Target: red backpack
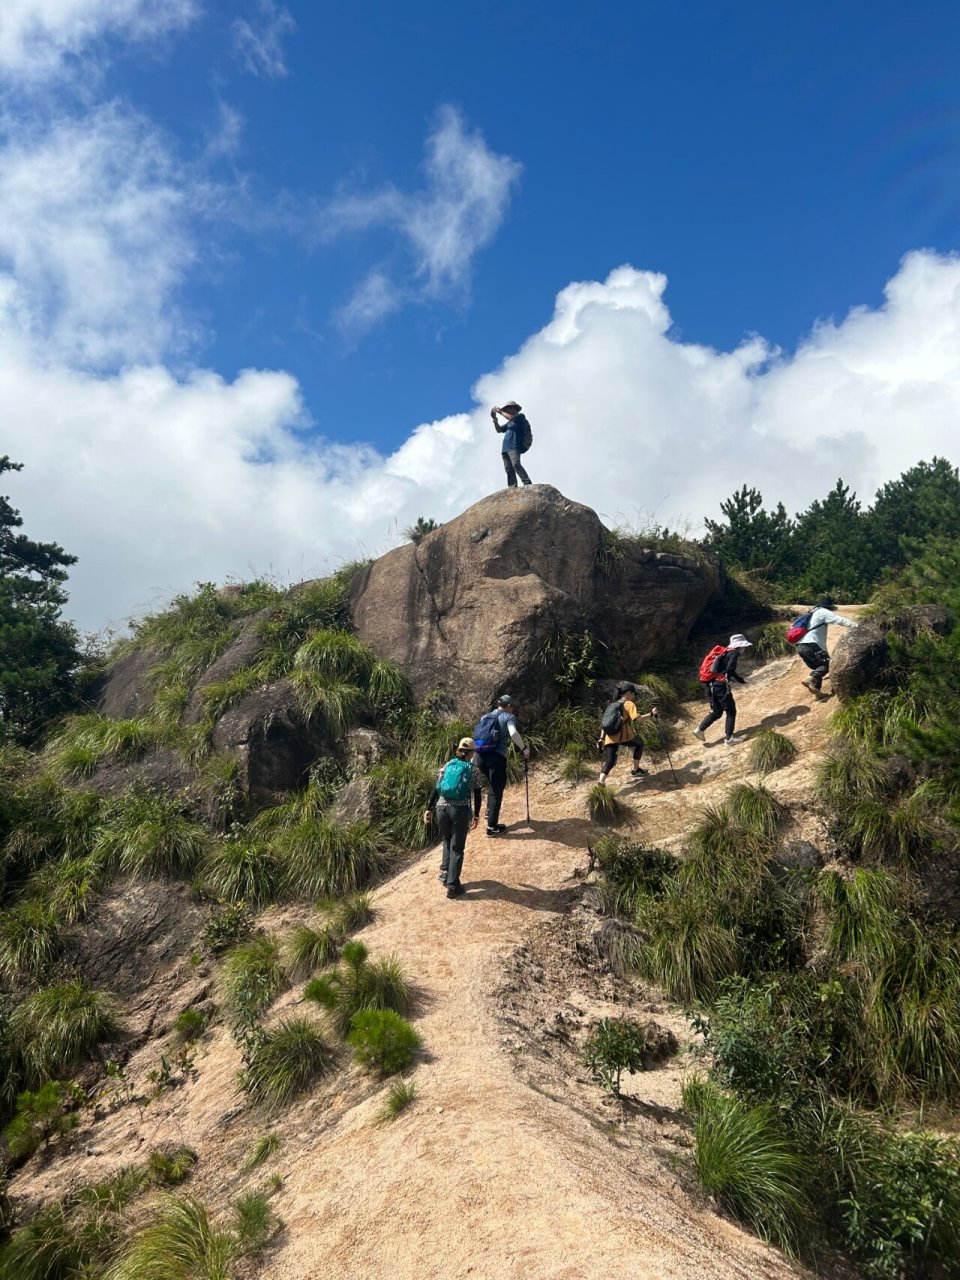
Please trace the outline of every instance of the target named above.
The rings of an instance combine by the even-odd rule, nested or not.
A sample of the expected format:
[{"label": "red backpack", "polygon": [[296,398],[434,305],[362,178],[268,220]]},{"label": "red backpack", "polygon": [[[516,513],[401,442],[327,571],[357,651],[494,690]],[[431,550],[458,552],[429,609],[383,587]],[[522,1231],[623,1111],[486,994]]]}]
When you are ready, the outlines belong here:
[{"label": "red backpack", "polygon": [[725,677],[719,677],[711,671],[712,666],[717,657],[718,657],[726,652],[726,646],[722,645],[716,645],[709,652],[702,661],[700,666],[699,677],[700,682],[705,683],[713,682],[719,678],[724,679]]}]

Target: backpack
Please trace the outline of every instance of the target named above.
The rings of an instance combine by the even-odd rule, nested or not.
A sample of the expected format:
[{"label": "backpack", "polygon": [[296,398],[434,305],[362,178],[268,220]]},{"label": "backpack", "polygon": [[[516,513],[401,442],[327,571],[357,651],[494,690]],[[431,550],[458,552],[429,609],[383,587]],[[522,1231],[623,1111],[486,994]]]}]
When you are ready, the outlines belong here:
[{"label": "backpack", "polygon": [[470,797],[472,776],[472,766],[471,762],[455,758],[449,761],[444,768],[437,784],[437,790],[440,797],[448,801],[464,803],[468,802]]},{"label": "backpack", "polygon": [[726,653],[726,646],[720,645],[715,645],[704,658],[701,663],[699,673],[699,679],[701,683],[710,683],[714,681],[718,678],[717,674],[711,670],[717,658]]},{"label": "backpack", "polygon": [[622,727],[624,715],[623,699],[608,704],[601,721],[601,731],[605,734],[612,736],[618,735]]},{"label": "backpack", "polygon": [[522,433],[519,438],[518,444],[520,454],[526,453],[530,449],[533,440],[532,429],[528,421],[525,416],[520,415],[522,428]]},{"label": "backpack", "polygon": [[473,736],[476,751],[494,750],[499,743],[500,735],[499,710],[492,710],[481,717],[474,727]]},{"label": "backpack", "polygon": [[797,617],[786,632],[786,639],[789,644],[796,645],[802,640],[807,633],[812,616],[813,610],[812,610]]}]

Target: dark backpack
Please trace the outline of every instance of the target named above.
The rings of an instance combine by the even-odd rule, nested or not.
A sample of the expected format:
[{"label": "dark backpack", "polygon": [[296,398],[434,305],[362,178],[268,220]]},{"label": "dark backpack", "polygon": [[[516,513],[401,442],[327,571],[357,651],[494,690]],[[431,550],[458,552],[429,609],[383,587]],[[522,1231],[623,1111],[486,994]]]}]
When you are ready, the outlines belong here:
[{"label": "dark backpack", "polygon": [[813,610],[803,614],[796,618],[789,628],[786,633],[786,639],[789,644],[794,645],[798,644],[807,634],[812,616]]},{"label": "dark backpack", "polygon": [[476,724],[473,732],[474,744],[476,751],[488,751],[496,748],[500,740],[500,734],[499,711],[493,710],[483,715]]},{"label": "dark backpack", "polygon": [[437,790],[440,797],[448,801],[464,803],[469,801],[471,788],[472,774],[472,763],[455,757],[447,763],[443,770],[437,785]]},{"label": "dark backpack", "polygon": [[717,659],[726,653],[726,647],[722,645],[715,645],[701,662],[699,674],[700,683],[712,683],[718,678],[718,674],[714,669]]},{"label": "dark backpack", "polygon": [[614,736],[619,733],[623,725],[624,713],[623,699],[612,702],[605,708],[601,722],[601,729],[604,734]]},{"label": "dark backpack", "polygon": [[518,447],[521,454],[525,453],[530,449],[533,440],[532,429],[528,421],[524,415],[519,415],[519,420],[517,423],[521,429],[518,438]]}]

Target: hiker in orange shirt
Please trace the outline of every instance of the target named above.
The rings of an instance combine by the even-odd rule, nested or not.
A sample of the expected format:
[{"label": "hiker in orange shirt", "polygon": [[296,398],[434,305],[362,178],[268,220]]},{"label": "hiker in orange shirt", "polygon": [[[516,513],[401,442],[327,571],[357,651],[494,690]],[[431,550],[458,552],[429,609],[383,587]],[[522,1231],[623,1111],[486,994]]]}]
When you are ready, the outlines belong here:
[{"label": "hiker in orange shirt", "polygon": [[[641,714],[631,696],[637,693],[636,685],[629,682],[621,682],[617,687],[615,701],[606,709],[601,727],[601,736],[596,746],[603,751],[603,763],[598,782],[603,784],[615,765],[621,745],[633,745],[633,761],[631,777],[648,777],[648,771],[639,766],[645,745],[637,735],[640,721],[657,717],[657,708],[653,707],[649,713]],[[615,716],[614,709],[620,707],[620,723],[618,728],[607,729],[607,725]]]}]

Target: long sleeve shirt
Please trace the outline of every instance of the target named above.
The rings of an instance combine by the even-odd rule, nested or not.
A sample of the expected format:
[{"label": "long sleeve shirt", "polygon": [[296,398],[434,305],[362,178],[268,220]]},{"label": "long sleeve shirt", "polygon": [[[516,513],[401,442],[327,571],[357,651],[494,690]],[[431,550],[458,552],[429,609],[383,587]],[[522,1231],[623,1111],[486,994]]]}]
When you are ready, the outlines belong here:
[{"label": "long sleeve shirt", "polygon": [[[487,779],[477,766],[475,761],[471,761],[471,786],[474,818],[478,818],[481,810],[482,794],[487,785]],[[469,799],[459,802],[439,795],[438,785],[443,772],[441,768],[427,804],[427,811],[433,813],[438,805],[446,805],[452,807],[467,807],[470,803]]]},{"label": "long sleeve shirt", "polygon": [[856,628],[858,624],[854,621],[825,608],[817,607],[812,613],[807,631],[800,642],[801,645],[814,644],[826,651],[827,645],[827,627],[831,624],[836,624],[850,628]]},{"label": "long sleeve shirt", "polygon": [[711,667],[712,672],[720,683],[728,682],[734,680],[744,685],[745,681],[736,670],[740,649],[735,648],[726,650],[715,659]]},{"label": "long sleeve shirt", "polygon": [[517,726],[515,715],[502,710],[497,717],[500,729],[499,738],[494,750],[505,757],[507,756],[511,742],[521,753],[525,748],[525,744]]},{"label": "long sleeve shirt", "polygon": [[508,420],[502,427],[497,421],[496,430],[504,435],[501,451],[503,453],[520,450],[520,446],[523,436],[523,429],[525,425],[525,420],[522,413],[517,413],[514,418]]}]

